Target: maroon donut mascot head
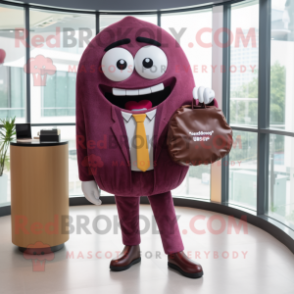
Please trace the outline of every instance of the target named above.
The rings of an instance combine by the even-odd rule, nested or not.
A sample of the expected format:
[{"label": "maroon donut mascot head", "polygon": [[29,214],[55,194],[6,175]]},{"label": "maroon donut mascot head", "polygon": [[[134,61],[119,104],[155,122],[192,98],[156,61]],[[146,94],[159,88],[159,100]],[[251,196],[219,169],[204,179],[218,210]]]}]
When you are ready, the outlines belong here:
[{"label": "maroon donut mascot head", "polygon": [[[168,123],[173,113],[184,104],[191,104],[193,89],[195,85],[191,69],[185,54],[177,42],[168,32],[153,24],[131,17],[126,17],[120,21],[104,29],[93,39],[84,52],[79,65],[77,79],[76,115],[77,123],[77,146],[80,180],[84,181],[95,180],[99,187],[107,192],[119,195],[132,196],[132,177],[130,165],[128,142],[121,112],[142,113],[156,109],[153,146],[154,150],[154,181],[149,184],[154,186],[153,193],[168,191],[175,188],[183,181],[188,168],[174,163],[169,157],[165,143]],[[85,165],[85,159],[93,154],[101,158],[102,164],[91,172],[90,165]]]}]

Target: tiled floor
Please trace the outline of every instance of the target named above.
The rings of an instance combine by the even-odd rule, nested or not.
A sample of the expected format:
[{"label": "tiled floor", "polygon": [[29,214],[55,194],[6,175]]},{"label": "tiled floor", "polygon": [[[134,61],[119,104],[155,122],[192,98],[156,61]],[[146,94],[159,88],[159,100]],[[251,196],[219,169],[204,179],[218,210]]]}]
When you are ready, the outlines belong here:
[{"label": "tiled floor", "polygon": [[[70,208],[70,213],[72,217],[73,231],[64,249],[55,253],[53,261],[46,261],[44,271],[36,271],[31,260],[26,260],[11,242],[10,216],[0,218],[0,293],[8,294],[13,293],[55,293],[90,294],[94,293],[135,294],[147,293],[156,294],[190,293],[221,294],[261,294],[294,294],[294,255],[282,244],[266,232],[247,223],[248,232],[244,231],[244,225],[238,235],[234,229],[229,234],[230,222],[228,216],[206,211],[187,208],[176,208],[186,253],[203,265],[204,275],[201,279],[188,279],[167,268],[167,260],[162,247],[160,237],[153,225],[153,215],[149,205],[142,205],[140,213],[142,217],[141,228],[142,232],[141,239],[142,262],[123,272],[109,272],[109,264],[111,257],[123,248],[121,241],[120,229],[117,229],[117,214],[115,205],[103,205],[99,207],[91,206],[79,206]],[[89,220],[87,233],[78,230],[77,223],[80,219]],[[204,230],[202,235],[192,230],[193,217],[197,215],[205,216],[205,220],[196,220],[195,229]],[[103,217],[98,221],[98,234],[93,228],[97,216]],[[234,219],[238,224],[239,220]]]}]

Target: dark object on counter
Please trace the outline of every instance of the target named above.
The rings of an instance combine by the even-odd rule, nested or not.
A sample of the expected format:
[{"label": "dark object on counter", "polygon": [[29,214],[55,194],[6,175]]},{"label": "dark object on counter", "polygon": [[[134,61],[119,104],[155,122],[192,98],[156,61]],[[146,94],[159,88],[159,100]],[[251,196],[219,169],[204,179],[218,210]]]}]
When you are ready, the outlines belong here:
[{"label": "dark object on counter", "polygon": [[16,138],[19,139],[30,139],[32,138],[31,131],[31,127],[30,123],[24,123],[20,124],[15,124],[16,132]]},{"label": "dark object on counter", "polygon": [[61,138],[60,134],[58,135],[44,135],[40,134],[40,142],[60,142]]},{"label": "dark object on counter", "polygon": [[40,135],[60,135],[60,130],[58,129],[45,129],[40,131]]},{"label": "dark object on counter", "polygon": [[60,129],[56,129],[58,128],[54,129],[46,129],[40,130],[40,142],[60,142],[61,137],[60,133]]}]

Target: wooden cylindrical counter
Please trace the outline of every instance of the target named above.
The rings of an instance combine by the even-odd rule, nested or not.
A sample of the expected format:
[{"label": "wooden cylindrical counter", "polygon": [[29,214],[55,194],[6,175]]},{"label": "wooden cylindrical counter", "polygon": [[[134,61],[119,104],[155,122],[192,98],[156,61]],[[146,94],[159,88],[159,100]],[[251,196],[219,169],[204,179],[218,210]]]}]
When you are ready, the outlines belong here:
[{"label": "wooden cylindrical counter", "polygon": [[39,249],[48,247],[51,253],[62,248],[64,243],[69,239],[68,224],[69,207],[68,174],[68,141],[61,141],[63,142],[29,143],[12,142],[10,148],[11,178],[11,207],[12,229],[12,242],[19,247],[21,251],[27,251],[30,247],[37,255]]}]

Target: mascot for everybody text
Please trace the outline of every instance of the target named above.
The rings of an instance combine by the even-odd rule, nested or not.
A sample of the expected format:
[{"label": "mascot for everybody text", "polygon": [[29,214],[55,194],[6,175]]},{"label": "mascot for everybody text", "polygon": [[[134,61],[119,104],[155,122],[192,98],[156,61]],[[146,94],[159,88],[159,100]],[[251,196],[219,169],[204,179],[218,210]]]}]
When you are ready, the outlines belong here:
[{"label": "mascot for everybody text", "polygon": [[156,25],[130,17],[126,17],[120,21],[102,30],[90,43],[84,52],[79,65],[77,78],[76,123],[79,175],[85,197],[95,205],[100,205],[99,188],[115,195],[122,233],[124,248],[118,258],[111,261],[110,269],[114,271],[124,270],[141,261],[140,253],[139,214],[140,196],[148,196],[160,233],[165,253],[168,255],[168,266],[191,278],[200,278],[204,274],[201,265],[191,261],[184,253],[184,249],[176,218],[171,191],[181,184],[187,173],[189,167],[179,165],[171,160],[166,147],[166,139],[168,122],[175,111],[184,104],[191,104],[192,92],[194,98],[204,103],[217,105],[212,90],[204,87],[196,88],[190,66],[182,49],[171,35]]}]

